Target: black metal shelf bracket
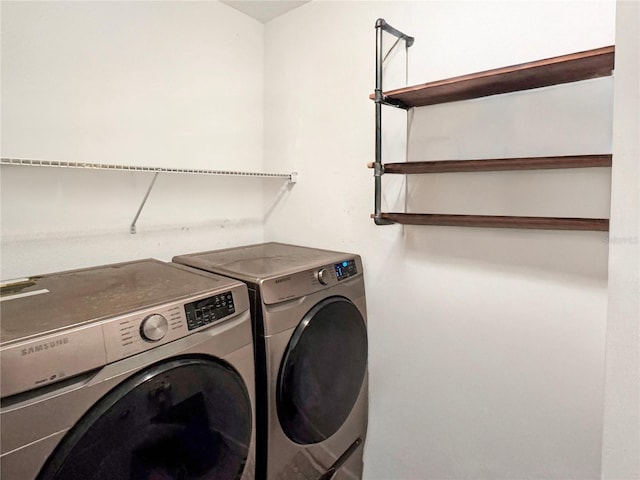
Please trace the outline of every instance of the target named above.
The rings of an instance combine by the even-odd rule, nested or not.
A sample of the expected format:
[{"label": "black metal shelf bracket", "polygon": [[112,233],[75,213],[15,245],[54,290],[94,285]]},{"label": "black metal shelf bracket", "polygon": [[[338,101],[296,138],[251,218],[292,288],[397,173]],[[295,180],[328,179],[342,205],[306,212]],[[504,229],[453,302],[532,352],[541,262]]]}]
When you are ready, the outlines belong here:
[{"label": "black metal shelf bracket", "polygon": [[383,30],[396,37],[405,41],[407,47],[411,47],[415,40],[415,38],[404,33],[396,29],[389,24],[382,18],[378,18],[374,28]]},{"label": "black metal shelf bracket", "polygon": [[[400,40],[404,40],[406,49],[413,45],[415,39],[389,25],[384,19],[380,18],[375,22],[376,34],[376,77],[374,94],[375,110],[375,151],[374,174],[374,213],[373,218],[376,225],[387,225],[395,223],[380,217],[381,211],[382,177],[384,172],[382,162],[382,105],[388,105],[407,110],[409,107],[402,102],[397,100],[391,99],[383,94],[383,67],[384,61],[399,42]],[[398,38],[387,54],[383,54],[382,48],[383,32],[386,32]]]}]

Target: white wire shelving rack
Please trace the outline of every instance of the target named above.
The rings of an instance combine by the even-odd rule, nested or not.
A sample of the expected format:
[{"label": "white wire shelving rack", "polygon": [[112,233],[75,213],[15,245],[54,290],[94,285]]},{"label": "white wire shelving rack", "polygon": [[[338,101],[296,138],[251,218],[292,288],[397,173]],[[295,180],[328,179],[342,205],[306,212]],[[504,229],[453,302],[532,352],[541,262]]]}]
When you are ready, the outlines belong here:
[{"label": "white wire shelving rack", "polygon": [[297,172],[285,173],[276,173],[241,171],[214,170],[162,167],[132,166],[114,164],[92,163],[46,160],[42,160],[11,158],[2,157],[0,160],[0,165],[79,169],[84,169],[114,171],[145,172],[154,174],[149,186],[130,226],[130,233],[136,234],[136,223],[159,174],[161,173],[219,176],[247,177],[256,178],[279,178],[287,181],[292,184],[297,183]]}]

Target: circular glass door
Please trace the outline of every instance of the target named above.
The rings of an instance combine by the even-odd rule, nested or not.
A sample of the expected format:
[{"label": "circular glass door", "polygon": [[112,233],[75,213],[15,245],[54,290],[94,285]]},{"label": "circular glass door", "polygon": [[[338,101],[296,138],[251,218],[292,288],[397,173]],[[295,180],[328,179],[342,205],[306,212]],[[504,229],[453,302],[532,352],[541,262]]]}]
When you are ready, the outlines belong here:
[{"label": "circular glass door", "polygon": [[66,436],[49,459],[38,477],[39,480],[235,480],[240,477],[248,456],[251,438],[252,419],[250,399],[244,383],[238,373],[226,364],[207,357],[184,357],[162,363],[140,372],[119,385],[99,401]]},{"label": "circular glass door", "polygon": [[294,331],[280,367],[277,389],[277,411],[282,428],[289,438],[298,444],[311,444],[325,440],[335,433],[345,421],[357,400],[367,370],[367,335],[365,321],[355,305],[343,297],[332,297],[322,301],[309,311]]}]

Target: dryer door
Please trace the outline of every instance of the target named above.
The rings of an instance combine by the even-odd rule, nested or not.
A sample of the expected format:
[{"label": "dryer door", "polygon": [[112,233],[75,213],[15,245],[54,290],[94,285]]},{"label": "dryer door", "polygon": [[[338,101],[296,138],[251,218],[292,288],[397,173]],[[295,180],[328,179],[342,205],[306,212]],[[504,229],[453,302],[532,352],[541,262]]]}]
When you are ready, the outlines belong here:
[{"label": "dryer door", "polygon": [[251,439],[252,415],[249,395],[239,374],[223,362],[206,357],[183,357],[163,362],[138,373],[119,385],[94,405],[74,428],[66,436],[48,460],[37,480],[80,480],[215,479],[234,480],[239,478],[247,460]]},{"label": "dryer door", "polygon": [[281,363],[277,387],[277,410],[282,429],[290,439],[299,444],[312,444],[325,440],[336,432],[347,418],[357,400],[367,369],[367,335],[365,322],[360,312],[352,302],[342,297],[331,297],[322,301],[309,311],[294,331]]}]

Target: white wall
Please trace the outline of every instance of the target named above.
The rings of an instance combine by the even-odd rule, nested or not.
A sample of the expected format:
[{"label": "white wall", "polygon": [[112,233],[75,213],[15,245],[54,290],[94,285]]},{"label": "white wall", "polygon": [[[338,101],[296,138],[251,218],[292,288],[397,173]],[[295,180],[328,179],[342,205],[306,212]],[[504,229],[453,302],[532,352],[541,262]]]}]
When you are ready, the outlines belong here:
[{"label": "white wall", "polygon": [[9,157],[136,165],[231,169],[238,165],[262,167],[262,24],[218,2],[3,2],[2,47],[2,115],[3,157]]},{"label": "white wall", "polygon": [[[373,207],[373,179],[365,164],[374,158],[374,104],[367,98],[374,85],[374,22],[379,17],[417,38],[409,54],[409,84],[614,44],[614,2],[312,2],[265,26],[265,162],[272,169],[296,169],[302,174],[298,183],[271,212],[265,226],[265,238],[362,253],[365,263],[369,313],[371,413],[365,456],[366,479],[592,479],[600,477],[605,332],[607,308],[607,234],[590,232],[562,232],[397,226],[375,227],[369,217]],[[417,110],[412,114],[408,146],[411,159],[490,158],[504,156],[611,152],[611,78],[576,85]],[[608,216],[610,172],[597,169],[581,172],[507,172],[404,180],[385,176],[384,209],[433,211],[505,214]],[[383,111],[385,161],[403,161],[405,156],[405,113],[390,108]],[[393,69],[405,66],[402,51],[393,59]],[[404,77],[389,71],[395,85]]]},{"label": "white wall", "polygon": [[[219,2],[2,2],[2,157],[150,166],[257,171],[263,170],[263,25]],[[2,166],[2,259],[0,276],[7,278],[151,256],[168,259],[179,253],[263,240],[263,210],[262,181],[281,187],[282,180],[161,175],[138,222],[138,235],[129,235],[129,227],[153,175],[142,173],[66,170]]]},{"label": "white wall", "polygon": [[[613,44],[614,2],[313,2],[264,26],[217,2],[2,2],[2,156],[243,170],[301,171],[300,182],[290,189],[282,181],[161,175],[138,222],[139,234],[129,235],[128,227],[151,178],[150,174],[48,169],[1,166],[1,278],[6,278],[151,256],[167,259],[179,253],[272,239],[362,253],[365,262],[370,328],[371,414],[366,460],[366,479],[583,479],[600,477],[608,237],[599,233],[377,226],[368,218],[373,208],[372,174],[364,165],[373,159],[373,104],[367,97],[374,84],[374,22],[379,16],[418,38],[410,53],[409,84]],[[611,145],[603,126],[610,122],[610,80],[600,80],[580,85],[441,107],[414,113],[409,145],[413,159],[419,145],[432,158],[528,154],[591,153]],[[609,177],[605,171],[500,173],[411,180],[385,178],[385,208],[444,209],[486,209],[486,213],[561,214],[565,211],[606,216]],[[612,283],[603,470],[605,478],[617,478],[620,459],[633,460],[624,446],[635,432],[623,429],[634,399],[618,395],[631,378],[637,343],[626,343],[638,325],[622,322],[634,306],[626,303],[633,250],[612,242]],[[613,169],[612,240],[638,208],[626,204],[637,151]],[[405,113],[385,109],[385,160],[405,158]],[[402,52],[394,56],[387,73],[388,86],[404,83]],[[616,115],[617,135],[628,138],[621,127],[635,128],[621,110]],[[557,132],[542,111],[563,116]],[[472,189],[492,190],[478,202]],[[618,359],[628,366],[617,377]]]},{"label": "white wall", "polygon": [[617,1],[617,8],[614,137],[614,161],[612,169],[612,186],[609,264],[609,283],[604,424],[602,468],[602,478],[614,480],[640,479],[640,261],[639,248],[640,226],[640,170],[639,166],[640,152],[640,2]]}]

